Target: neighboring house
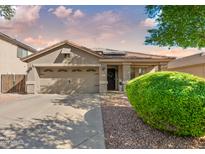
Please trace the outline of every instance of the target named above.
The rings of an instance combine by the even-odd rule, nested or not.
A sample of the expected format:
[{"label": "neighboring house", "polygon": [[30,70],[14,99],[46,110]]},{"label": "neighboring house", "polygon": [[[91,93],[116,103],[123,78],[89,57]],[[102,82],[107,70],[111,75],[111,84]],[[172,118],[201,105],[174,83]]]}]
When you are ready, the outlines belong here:
[{"label": "neighboring house", "polygon": [[188,73],[202,77],[204,77],[205,79],[205,53],[201,52],[203,53],[200,53],[185,57],[174,60],[168,63],[168,65],[167,69],[171,71],[176,71]]},{"label": "neighboring house", "polygon": [[36,50],[31,47],[20,42],[0,32],[0,94],[2,90],[2,75],[9,74],[27,74],[27,65],[26,63],[21,61],[20,58],[22,58],[31,54],[32,52],[33,54]]},{"label": "neighboring house", "polygon": [[94,93],[101,92],[99,93],[107,92],[107,90],[123,90],[123,87],[130,79],[153,70],[157,65],[158,71],[169,62],[176,58],[164,56],[159,56],[147,54],[132,52],[119,51],[113,50],[102,50],[100,49],[96,50],[92,50],[87,48],[68,41],[63,41],[26,57],[21,60],[28,63],[28,70],[26,86],[27,86],[27,93],[57,93],[61,94],[84,93]]}]

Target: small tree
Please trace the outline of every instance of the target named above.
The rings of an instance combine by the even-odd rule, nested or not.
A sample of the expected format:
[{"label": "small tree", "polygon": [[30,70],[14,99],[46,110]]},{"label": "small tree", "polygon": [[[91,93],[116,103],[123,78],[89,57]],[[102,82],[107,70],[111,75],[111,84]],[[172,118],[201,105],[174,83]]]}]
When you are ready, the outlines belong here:
[{"label": "small tree", "polygon": [[196,48],[200,48],[198,49],[205,47],[205,6],[168,6],[170,5],[164,6],[157,5],[153,6],[146,6],[146,12],[149,18],[154,18],[157,24],[153,29],[148,30],[149,35],[146,37],[145,44],[147,45],[151,45],[164,46],[171,47],[175,46],[184,48],[191,47]]},{"label": "small tree", "polygon": [[0,5],[0,16],[4,17],[5,19],[10,20],[15,14],[15,9],[8,5]]}]

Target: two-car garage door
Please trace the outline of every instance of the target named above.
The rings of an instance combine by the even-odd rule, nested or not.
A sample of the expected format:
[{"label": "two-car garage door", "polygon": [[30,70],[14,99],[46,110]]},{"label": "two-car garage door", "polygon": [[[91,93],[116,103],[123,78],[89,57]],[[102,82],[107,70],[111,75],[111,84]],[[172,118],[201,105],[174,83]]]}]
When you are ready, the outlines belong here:
[{"label": "two-car garage door", "polygon": [[95,93],[99,92],[99,69],[94,67],[90,67],[92,68],[39,68],[38,71],[40,79],[40,93],[49,93],[64,94],[83,93]]}]

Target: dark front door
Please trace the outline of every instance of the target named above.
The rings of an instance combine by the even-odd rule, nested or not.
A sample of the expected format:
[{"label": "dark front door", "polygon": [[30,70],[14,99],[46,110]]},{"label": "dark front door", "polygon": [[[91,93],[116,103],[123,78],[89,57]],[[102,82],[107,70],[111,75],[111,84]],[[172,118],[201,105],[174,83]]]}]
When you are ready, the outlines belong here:
[{"label": "dark front door", "polygon": [[113,68],[111,68],[107,70],[107,79],[108,83],[107,88],[109,90],[115,90],[115,69]]}]

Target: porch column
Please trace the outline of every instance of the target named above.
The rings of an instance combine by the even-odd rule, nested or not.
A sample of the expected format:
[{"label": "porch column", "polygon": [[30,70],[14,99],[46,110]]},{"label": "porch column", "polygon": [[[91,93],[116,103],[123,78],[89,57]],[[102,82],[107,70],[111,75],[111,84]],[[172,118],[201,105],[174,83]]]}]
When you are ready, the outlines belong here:
[{"label": "porch column", "polygon": [[99,92],[102,93],[106,93],[107,91],[107,83],[108,85],[107,78],[107,64],[101,64],[101,66],[99,68]]},{"label": "porch column", "polygon": [[39,76],[37,70],[37,68],[33,66],[33,69],[35,81],[34,93],[37,94],[40,92],[40,86],[39,81],[40,83],[39,78]]},{"label": "porch column", "polygon": [[125,88],[128,81],[130,80],[131,76],[131,70],[130,63],[123,63],[122,67],[123,79],[123,88],[125,92]]},{"label": "porch column", "polygon": [[168,63],[160,63],[161,69],[161,71],[166,71],[168,66]]},{"label": "porch column", "polygon": [[1,73],[0,76],[0,95],[2,92],[1,91],[2,87],[1,82]]},{"label": "porch column", "polygon": [[161,71],[161,65],[159,63],[158,67],[158,71]]},{"label": "porch column", "polygon": [[37,70],[37,68],[35,66],[31,65],[29,66],[28,64],[27,77],[26,86],[26,90],[28,94],[38,94],[40,91],[39,76]]}]

